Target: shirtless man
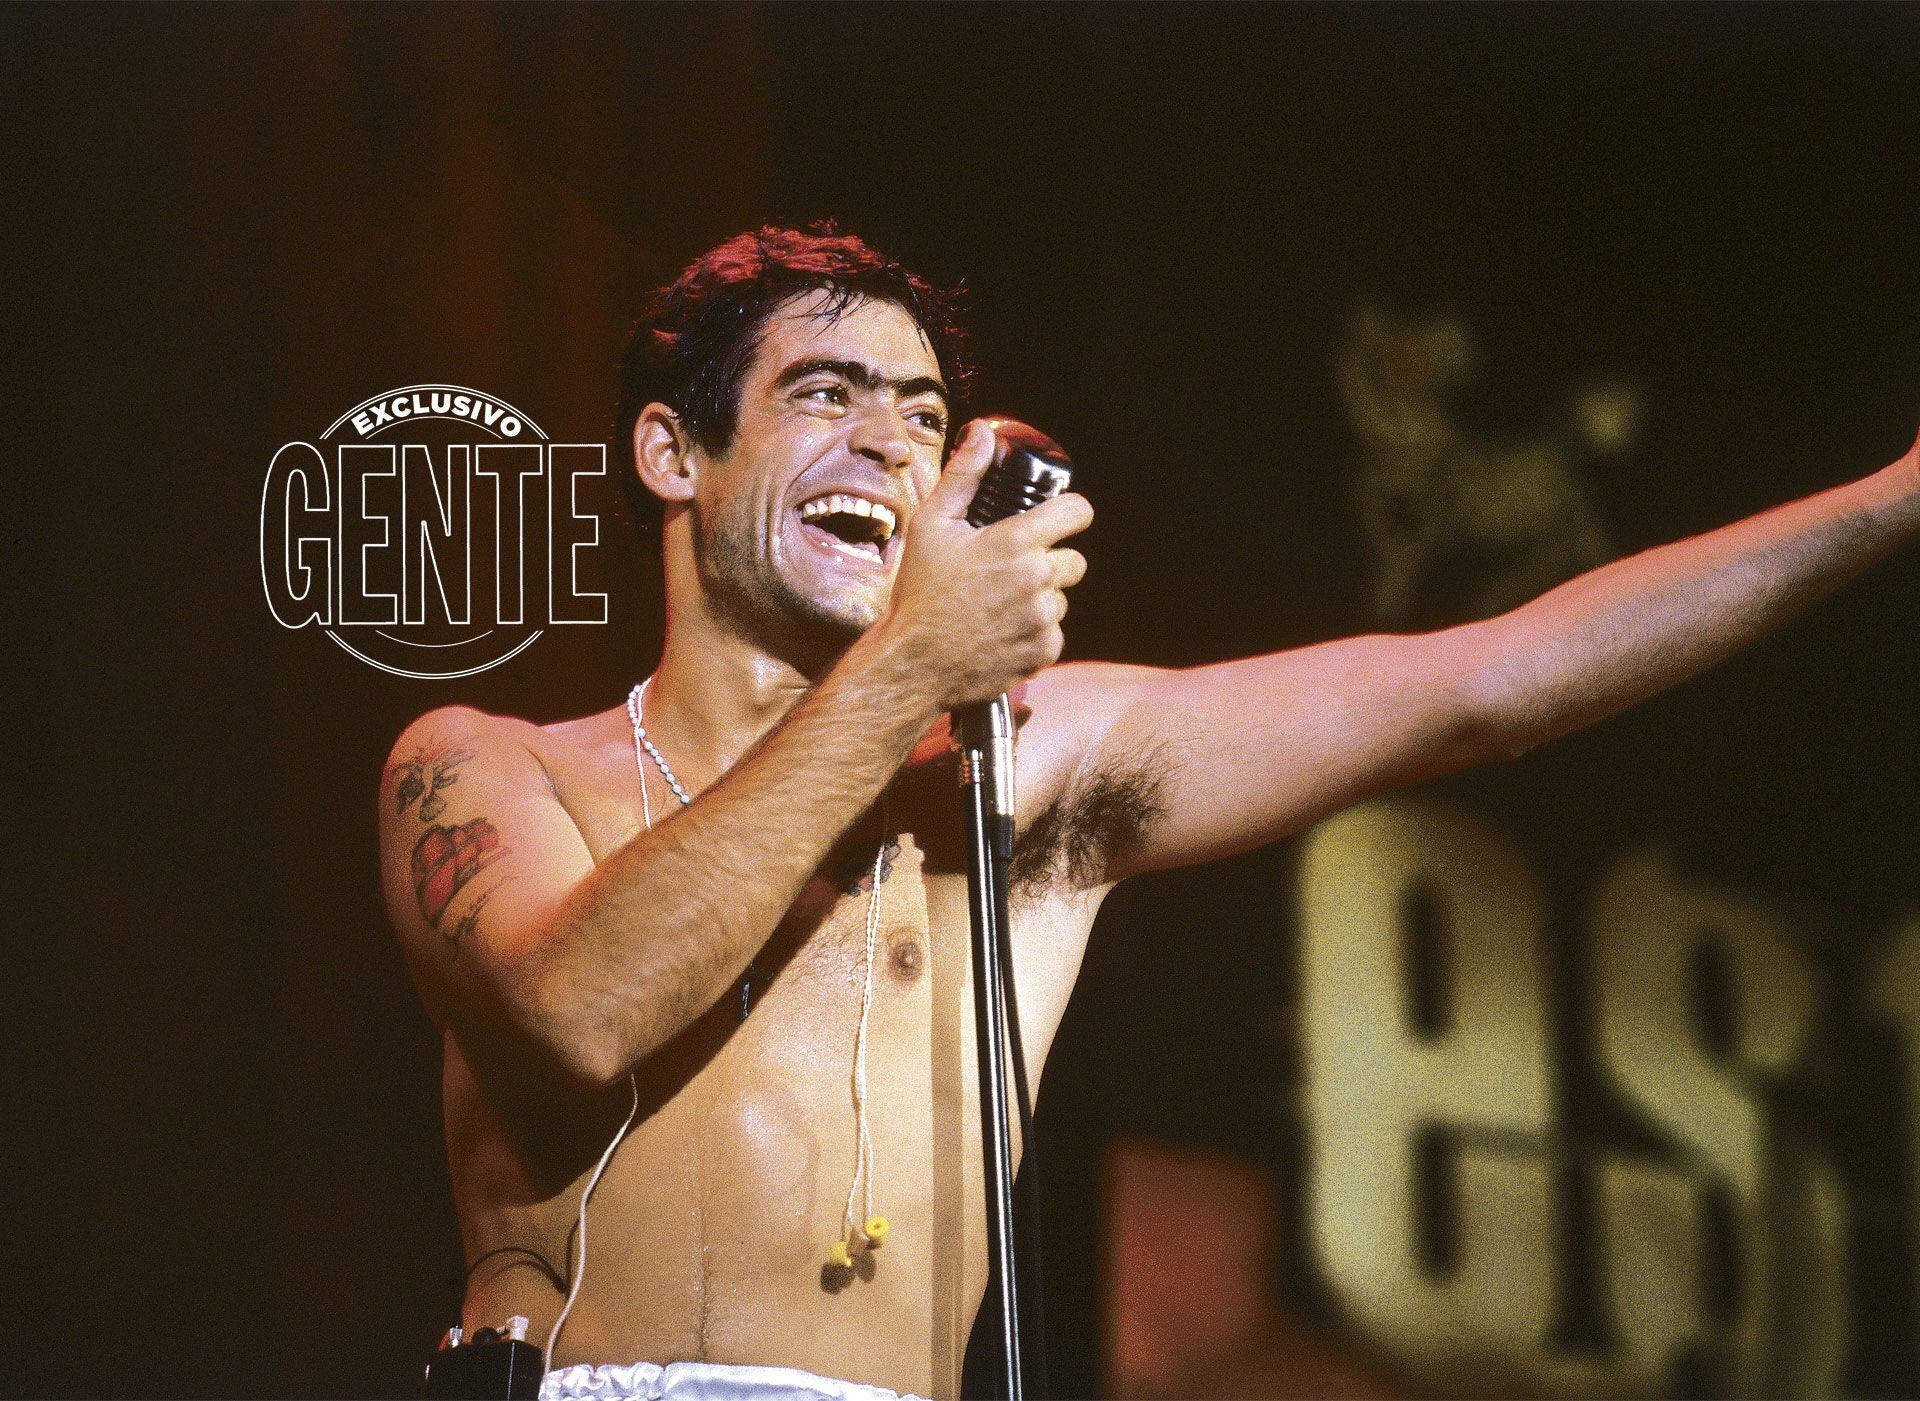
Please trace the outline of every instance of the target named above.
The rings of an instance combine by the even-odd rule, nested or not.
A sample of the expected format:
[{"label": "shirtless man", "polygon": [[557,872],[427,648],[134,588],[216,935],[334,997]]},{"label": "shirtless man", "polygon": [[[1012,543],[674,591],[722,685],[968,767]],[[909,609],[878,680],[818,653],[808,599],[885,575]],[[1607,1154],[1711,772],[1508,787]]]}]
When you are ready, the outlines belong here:
[{"label": "shirtless man", "polygon": [[[462,1319],[469,1329],[525,1314],[544,1343],[578,1291],[548,1360],[547,1395],[660,1394],[655,1364],[680,1363],[665,1379],[725,1381],[728,1395],[952,1395],[987,1274],[961,813],[945,719],[951,708],[1013,690],[1020,713],[1014,939],[1021,1031],[1034,1075],[1044,1065],[1103,896],[1126,876],[1213,859],[1277,839],[1373,793],[1524,751],[1627,706],[1728,656],[1920,532],[1920,457],[1723,529],[1605,566],[1499,618],[1424,635],[1363,637],[1182,671],[1090,663],[1058,666],[1066,595],[1087,564],[1065,545],[1093,516],[1074,494],[977,531],[962,518],[994,444],[979,421],[948,442],[954,347],[940,303],[924,284],[853,239],[766,229],[715,248],[659,299],[626,359],[623,466],[660,509],[668,629],[662,660],[637,702],[546,727],[450,706],[419,718],[397,742],[381,793],[385,895],[422,996],[444,1039],[445,1132],[470,1279]],[[865,1040],[871,1156],[861,1156],[853,1065],[868,989]]]}]

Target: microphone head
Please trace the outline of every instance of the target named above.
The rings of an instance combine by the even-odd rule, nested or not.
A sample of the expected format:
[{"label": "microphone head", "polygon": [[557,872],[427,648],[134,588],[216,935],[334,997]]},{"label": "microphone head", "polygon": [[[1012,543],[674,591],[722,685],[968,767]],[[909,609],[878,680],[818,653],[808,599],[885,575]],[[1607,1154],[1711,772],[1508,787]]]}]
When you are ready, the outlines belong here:
[{"label": "microphone head", "polygon": [[1044,433],[1018,420],[997,417],[986,420],[996,436],[994,457],[983,475],[966,517],[970,525],[984,526],[1026,510],[1067,490],[1073,480],[1073,464],[1064,450]]}]

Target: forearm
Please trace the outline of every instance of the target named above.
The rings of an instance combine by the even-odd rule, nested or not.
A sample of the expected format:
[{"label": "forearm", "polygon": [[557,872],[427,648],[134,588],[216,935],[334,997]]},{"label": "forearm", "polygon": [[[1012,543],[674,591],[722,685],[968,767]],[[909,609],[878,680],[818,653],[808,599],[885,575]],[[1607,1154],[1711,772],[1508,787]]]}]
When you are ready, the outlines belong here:
[{"label": "forearm", "polygon": [[1475,701],[1492,744],[1510,754],[1522,751],[1617,712],[1715,664],[1781,625],[1920,532],[1920,498],[1912,454],[1878,473],[1693,538],[1653,549],[1592,571],[1499,618],[1470,626],[1476,669]]},{"label": "forearm", "polygon": [[593,870],[563,906],[533,954],[525,1005],[542,1024],[534,1030],[585,1080],[611,1082],[709,1008],[741,974],[839,838],[870,807],[938,714],[910,657],[882,637],[868,635],[783,721],[760,747],[672,821],[637,835]]}]

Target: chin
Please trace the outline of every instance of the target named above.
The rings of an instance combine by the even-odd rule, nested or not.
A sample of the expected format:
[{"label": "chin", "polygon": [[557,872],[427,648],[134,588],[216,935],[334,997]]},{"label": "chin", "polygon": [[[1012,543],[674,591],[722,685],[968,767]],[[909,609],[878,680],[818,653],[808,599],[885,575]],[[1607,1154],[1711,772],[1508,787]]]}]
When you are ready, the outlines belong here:
[{"label": "chin", "polygon": [[760,587],[722,587],[709,594],[737,631],[773,656],[778,656],[809,672],[829,662],[876,623],[885,609],[888,594],[840,592],[825,596],[795,588],[789,581],[776,577],[762,579]]},{"label": "chin", "polygon": [[892,577],[857,580],[822,578],[817,571],[761,553],[754,540],[721,532],[709,538],[695,560],[709,598],[738,631],[772,654],[795,660],[835,656],[874,625],[883,614],[891,595]]},{"label": "chin", "polygon": [[849,643],[865,633],[877,622],[885,610],[885,597],[842,597],[802,599],[793,619],[797,628],[833,632]]},{"label": "chin", "polygon": [[882,617],[891,598],[891,577],[822,581],[810,571],[797,574],[786,570],[774,570],[768,592],[775,596],[791,627],[807,633],[835,635],[844,646],[868,631]]}]

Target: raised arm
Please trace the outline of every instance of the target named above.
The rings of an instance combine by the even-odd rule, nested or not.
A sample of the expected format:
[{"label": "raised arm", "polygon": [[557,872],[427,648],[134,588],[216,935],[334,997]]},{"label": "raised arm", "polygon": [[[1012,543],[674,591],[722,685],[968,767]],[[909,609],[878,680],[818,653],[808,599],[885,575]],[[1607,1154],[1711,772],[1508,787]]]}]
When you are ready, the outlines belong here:
[{"label": "raised arm", "polygon": [[1079,681],[1079,709],[1097,718],[1102,733],[1083,773],[1141,772],[1154,799],[1142,807],[1148,818],[1112,855],[1110,878],[1207,860],[1274,840],[1373,793],[1524,751],[1621,710],[1730,657],[1920,533],[1920,442],[1900,460],[1869,476],[1705,534],[1638,554],[1591,571],[1502,616],[1425,635],[1364,637],[1184,671],[1091,667]]},{"label": "raised arm", "polygon": [[890,609],[750,755],[671,820],[637,834],[596,866],[523,738],[522,724],[459,710],[433,711],[403,734],[382,787],[383,859],[388,907],[429,1007],[464,1040],[581,1089],[609,1086],[717,1001],[764,943],[834,844],[873,802],[941,712],[1009,688],[1059,656],[1065,589],[1080,577],[1085,561],[1056,541],[1084,527],[1092,515],[1083,498],[1064,496],[1020,517],[977,531],[963,517],[992,446],[991,434],[974,434],[913,517]]}]

